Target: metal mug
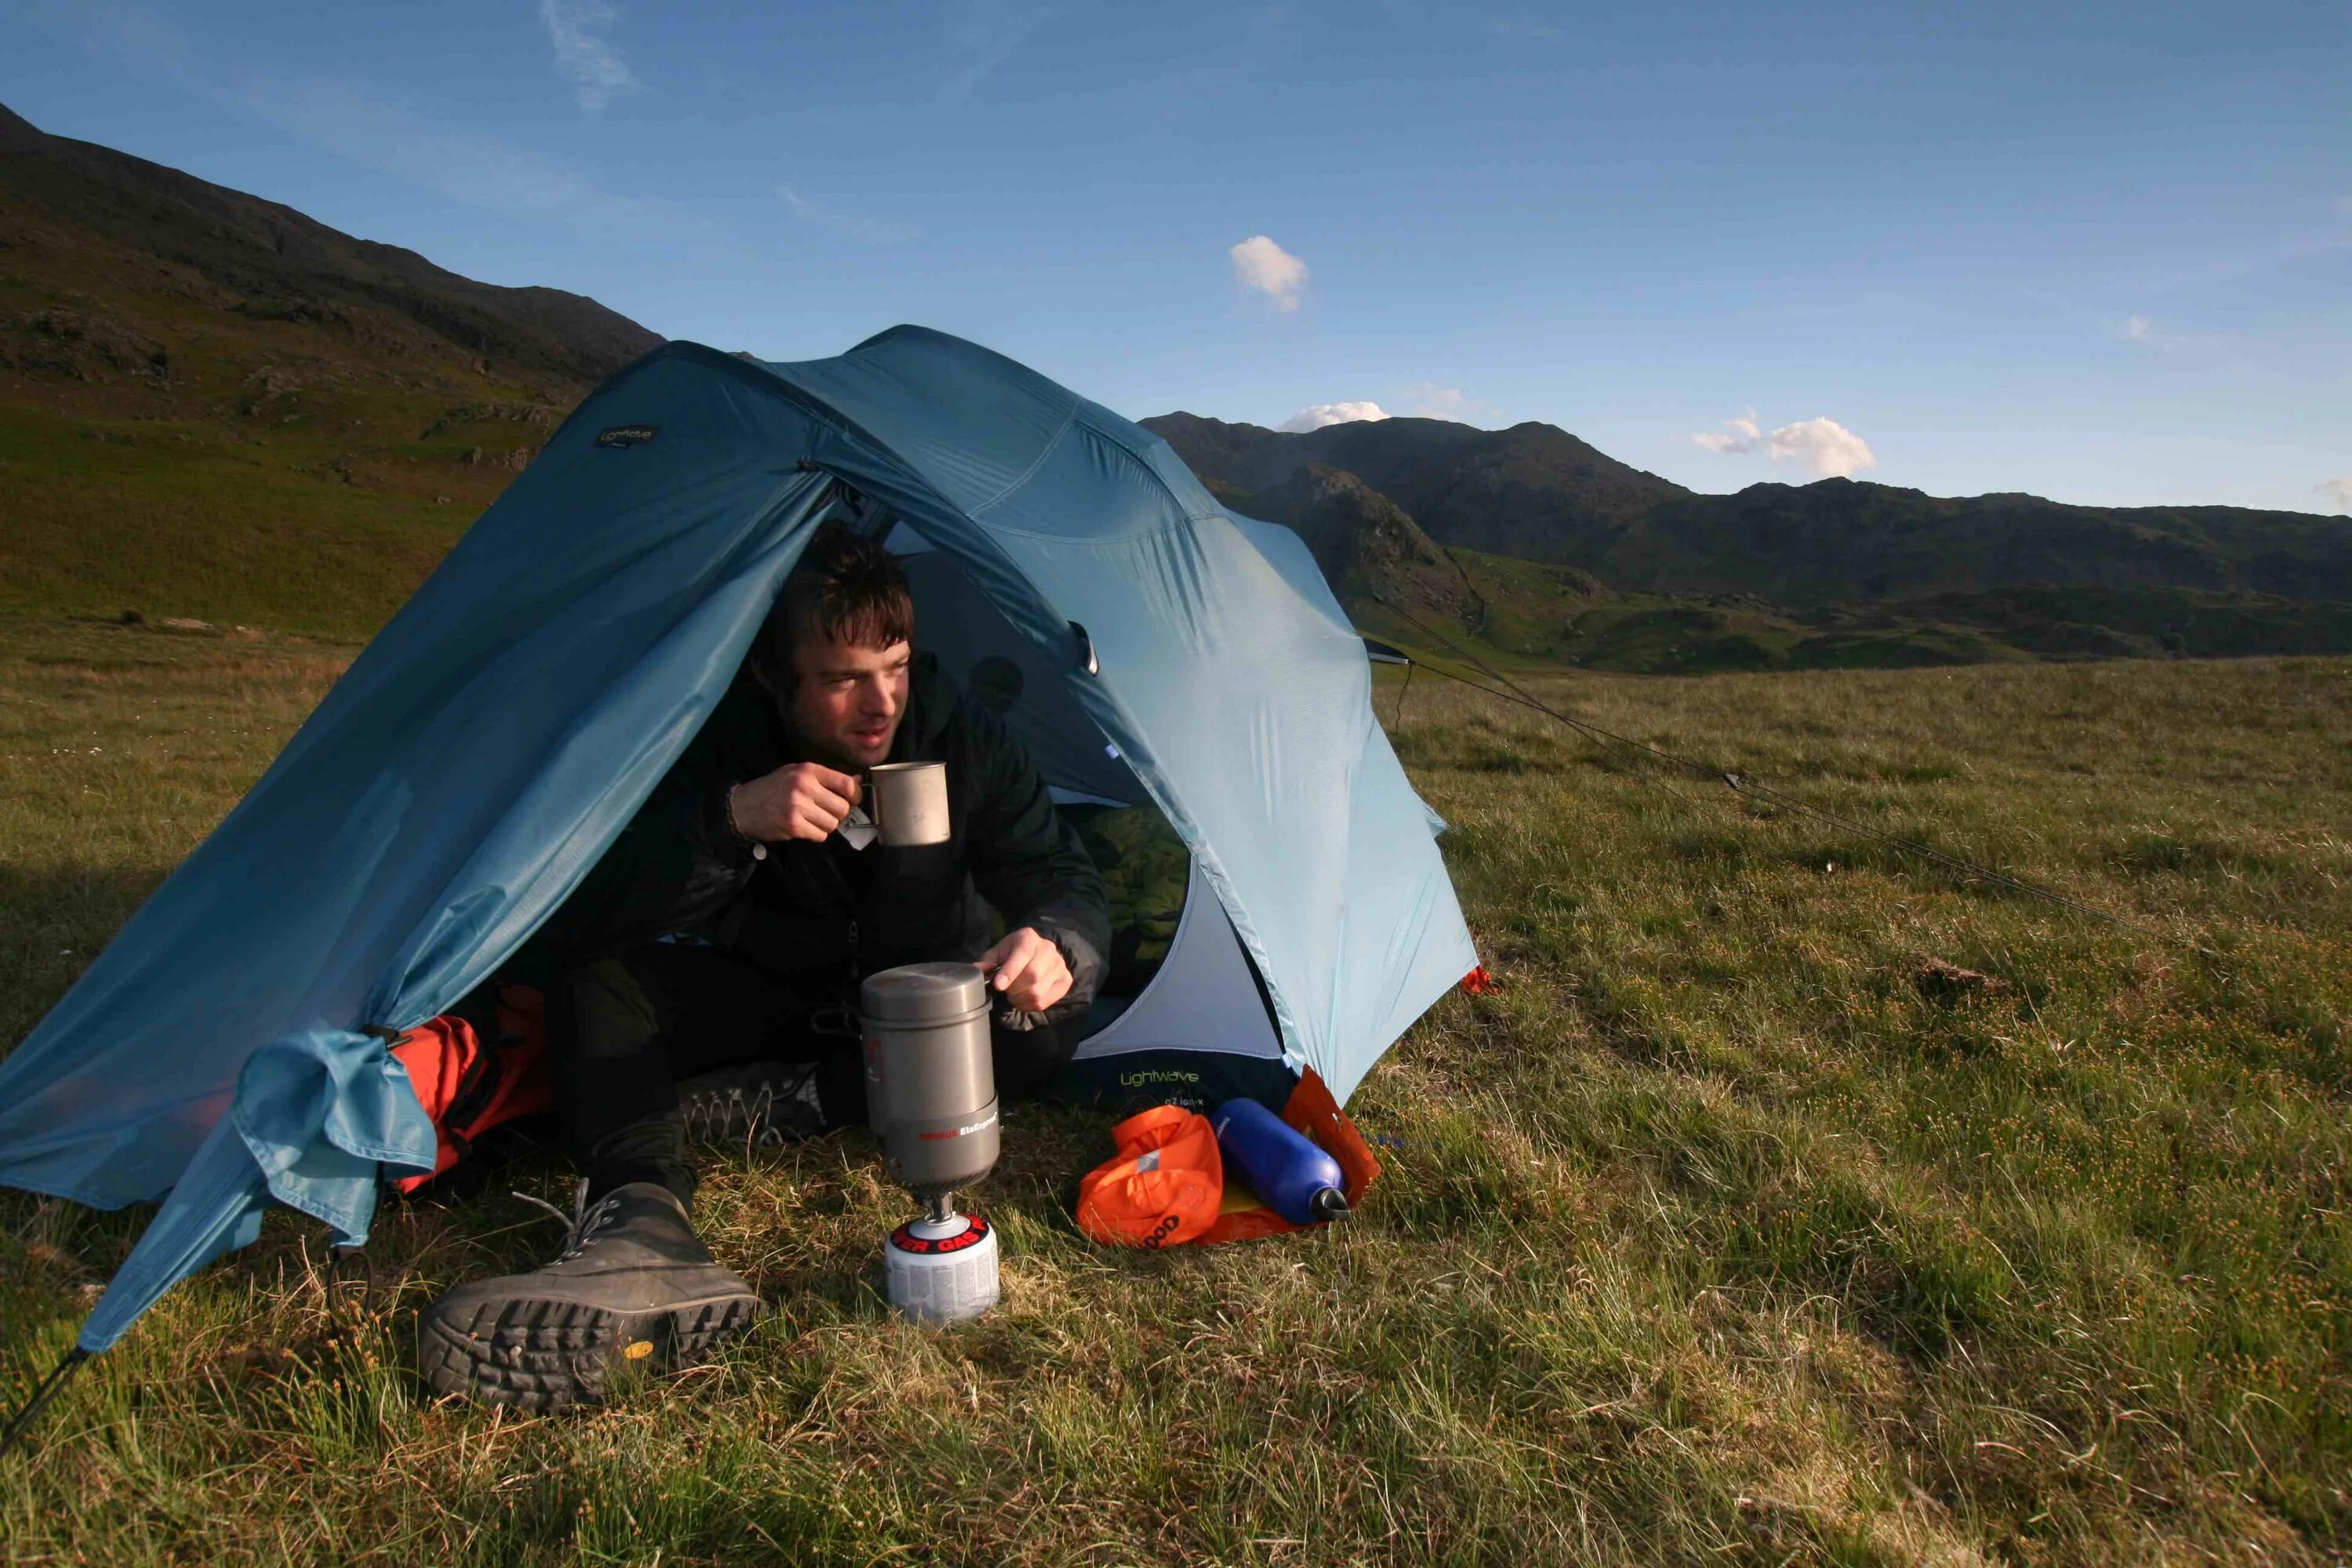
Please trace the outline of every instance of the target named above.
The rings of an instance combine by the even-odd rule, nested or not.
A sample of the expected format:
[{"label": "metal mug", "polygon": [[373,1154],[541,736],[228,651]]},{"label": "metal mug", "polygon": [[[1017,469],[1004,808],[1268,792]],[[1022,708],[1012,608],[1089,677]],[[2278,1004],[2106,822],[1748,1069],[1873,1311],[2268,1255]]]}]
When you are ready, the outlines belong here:
[{"label": "metal mug", "polygon": [[894,848],[945,844],[951,836],[945,763],[941,762],[913,762],[878,764],[867,771],[868,811],[877,826],[880,842]]}]

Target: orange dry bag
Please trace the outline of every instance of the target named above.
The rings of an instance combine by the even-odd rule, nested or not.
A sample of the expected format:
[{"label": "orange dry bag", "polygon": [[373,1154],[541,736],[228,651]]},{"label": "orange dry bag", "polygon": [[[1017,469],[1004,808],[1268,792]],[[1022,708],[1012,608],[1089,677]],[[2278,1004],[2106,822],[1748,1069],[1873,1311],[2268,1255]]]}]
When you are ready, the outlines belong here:
[{"label": "orange dry bag", "polygon": [[1217,1221],[1223,1194],[1223,1163],[1214,1131],[1207,1118],[1172,1104],[1144,1111],[1119,1123],[1111,1130],[1118,1155],[1083,1178],[1076,1215],[1082,1230],[1097,1242],[1153,1248],[1192,1241]]},{"label": "orange dry bag", "polygon": [[412,1193],[452,1169],[472,1152],[474,1141],[505,1123],[554,1109],[552,1067],[546,1045],[543,996],[537,990],[515,984],[499,987],[495,1027],[479,1031],[469,1019],[454,1014],[438,1016],[407,1032],[390,1047],[390,1053],[407,1071],[412,1088],[434,1124],[437,1144],[435,1170],[400,1176],[393,1184],[403,1194]]}]

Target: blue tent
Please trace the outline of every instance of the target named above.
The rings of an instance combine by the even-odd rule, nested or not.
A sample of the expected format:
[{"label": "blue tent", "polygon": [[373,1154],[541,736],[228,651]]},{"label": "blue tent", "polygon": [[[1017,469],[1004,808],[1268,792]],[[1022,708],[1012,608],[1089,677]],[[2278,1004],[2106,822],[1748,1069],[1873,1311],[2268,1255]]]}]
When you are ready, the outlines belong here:
[{"label": "blue tent", "polygon": [[593,864],[713,708],[812,530],[831,516],[892,540],[917,586],[919,635],[961,676],[990,654],[1016,665],[1029,697],[1006,715],[1065,797],[1154,805],[1191,851],[1193,893],[1161,975],[1082,1048],[1083,1066],[1152,1061],[1163,1051],[1288,1076],[1312,1065],[1342,1100],[1392,1040],[1476,961],[1422,805],[1372,717],[1365,649],[1294,533],[1224,511],[1157,437],[1006,359],[937,331],[898,327],[834,360],[768,365],[684,342],[659,349],[594,392],[353,664],[260,781],[0,1068],[0,1183],[102,1207],[166,1199],[80,1332],[81,1350],[106,1349],[173,1282],[254,1237],[271,1199],[317,1216],[350,1245],[365,1239],[381,1175],[431,1168],[434,1133],[384,1039],[440,1013],[492,974]]}]

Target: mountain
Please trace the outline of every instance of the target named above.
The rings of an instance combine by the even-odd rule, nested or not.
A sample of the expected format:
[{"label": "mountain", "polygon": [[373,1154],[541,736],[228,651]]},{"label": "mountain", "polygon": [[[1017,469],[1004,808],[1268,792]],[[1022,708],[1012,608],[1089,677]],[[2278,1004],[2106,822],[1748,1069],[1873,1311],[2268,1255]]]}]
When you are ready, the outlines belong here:
[{"label": "mountain", "polygon": [[457,276],[407,250],[343,235],[289,208],[95,144],[48,135],[0,106],[0,187],[19,223],[9,247],[86,248],[89,236],[176,270],[184,283],[213,286],[215,303],[260,320],[310,321],[362,340],[438,338],[469,356],[591,384],[660,343],[661,337],[589,299],[549,288],[501,288]]},{"label": "mountain", "polygon": [[1907,599],[2043,584],[2115,589],[2158,588],[2270,595],[2311,601],[2352,600],[2352,519],[2224,507],[2105,508],[2063,504],[2021,493],[1948,500],[1880,484],[1830,478],[1801,487],[1762,483],[1728,496],[1687,496],[1666,502],[1623,525],[1583,529],[1569,557],[1624,587],[1751,592],[1790,605]]},{"label": "mountain", "polygon": [[1450,421],[1404,417],[1333,425],[1307,433],[1286,433],[1178,413],[1141,421],[1169,442],[1198,474],[1245,493],[1277,487],[1303,465],[1317,464],[1349,472],[1404,510],[1436,541],[1494,553],[1580,564],[1559,543],[1591,529],[1622,526],[1691,492],[1664,479],[1619,462],[1567,432],[1536,422],[1493,432]]},{"label": "mountain", "polygon": [[7,525],[0,530],[0,611],[191,618],[344,637],[365,637],[395,608],[592,385],[663,340],[594,300],[553,289],[498,287],[457,275],[408,250],[341,234],[288,207],[100,146],[49,135],[0,108],[0,479]]},{"label": "mountain", "polygon": [[1281,485],[1235,500],[1235,509],[1248,515],[1284,522],[1301,534],[1333,590],[1346,604],[1390,598],[1454,622],[1475,618],[1477,597],[1456,562],[1435,545],[1409,515],[1355,475],[1317,463],[1301,468]]},{"label": "mountain", "polygon": [[[1342,538],[1348,517],[1377,539],[1426,538],[1461,571],[1472,606],[1444,618],[1501,652],[1627,669],[1932,662],[2000,657],[2136,657],[2352,650],[2352,519],[2224,507],[2096,508],[2013,493],[1947,500],[1896,487],[1832,478],[1804,486],[1761,483],[1732,495],[1701,495],[1609,458],[1563,430],[1534,423],[1494,432],[1426,419],[1367,420],[1293,434],[1178,413],[1145,420],[1228,505],[1301,530],[1358,620],[1410,640],[1410,629],[1383,604],[1377,573],[1333,571],[1363,550]],[[1434,563],[1421,563],[1423,590],[1405,600],[1434,610]],[[1535,563],[1576,574],[1554,580],[1519,569]]]},{"label": "mountain", "polygon": [[2352,519],[2225,507],[2100,508],[2063,504],[2021,493],[1941,500],[1916,490],[1834,478],[1799,487],[1763,482],[1732,495],[1701,495],[1609,458],[1563,430],[1535,423],[1493,432],[1429,419],[1360,421],[1294,434],[1178,413],[1145,419],[1202,479],[1228,494],[1269,490],[1306,464],[1345,469],[1402,509],[1438,543],[1580,567],[1619,588],[1653,592],[1750,593],[1798,608],[2046,584],[2263,594],[2313,601],[2352,600]]}]

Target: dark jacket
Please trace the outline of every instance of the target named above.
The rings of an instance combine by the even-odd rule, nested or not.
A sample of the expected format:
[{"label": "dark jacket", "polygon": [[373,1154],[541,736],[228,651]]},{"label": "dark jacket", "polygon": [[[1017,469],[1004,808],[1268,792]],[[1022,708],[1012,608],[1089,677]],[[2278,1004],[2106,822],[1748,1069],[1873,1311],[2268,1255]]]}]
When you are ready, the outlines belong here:
[{"label": "dark jacket", "polygon": [[1027,752],[990,710],[967,699],[927,654],[910,668],[908,703],[887,760],[946,762],[952,832],[944,845],[905,848],[790,840],[771,845],[763,861],[727,826],[726,791],[807,756],[774,701],[747,672],[738,676],[705,725],[594,868],[526,947],[516,967],[526,978],[569,969],[674,932],[698,935],[779,973],[805,974],[814,993],[833,990],[877,970],[924,960],[977,957],[995,938],[991,907],[1009,929],[1030,925],[1060,945],[1074,974],[1073,991],[1053,1016],[1081,1010],[1099,985],[1110,937],[1104,886],[1074,829],[1059,818]]}]

